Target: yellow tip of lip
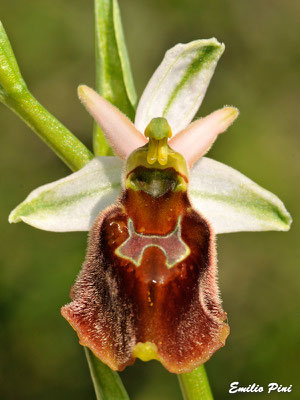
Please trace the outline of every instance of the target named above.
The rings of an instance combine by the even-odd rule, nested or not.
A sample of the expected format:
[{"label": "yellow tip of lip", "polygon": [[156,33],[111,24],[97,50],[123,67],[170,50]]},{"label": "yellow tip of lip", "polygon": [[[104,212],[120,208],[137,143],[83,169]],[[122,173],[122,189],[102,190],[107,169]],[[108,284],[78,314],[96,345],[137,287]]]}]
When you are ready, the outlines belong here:
[{"label": "yellow tip of lip", "polygon": [[157,351],[157,347],[154,343],[150,342],[146,342],[144,343],[140,342],[135,345],[135,346],[133,350],[133,356],[142,360],[143,361],[149,361],[153,359],[159,360],[159,357]]}]

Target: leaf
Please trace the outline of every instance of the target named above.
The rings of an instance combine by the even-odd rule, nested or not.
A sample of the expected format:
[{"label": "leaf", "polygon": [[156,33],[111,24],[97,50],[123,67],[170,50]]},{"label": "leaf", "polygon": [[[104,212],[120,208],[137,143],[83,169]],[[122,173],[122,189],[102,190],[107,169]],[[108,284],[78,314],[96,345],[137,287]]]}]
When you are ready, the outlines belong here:
[{"label": "leaf", "polygon": [[117,157],[99,157],[94,159],[79,171],[57,181],[40,187],[31,192],[27,198],[18,206],[12,211],[9,217],[9,222],[13,223],[22,221],[37,228],[46,230],[59,232],[68,231],[85,231],[89,230],[99,212],[114,202],[118,195],[121,186],[120,182],[121,176],[122,163]]},{"label": "leaf", "polygon": [[[134,119],[136,103],[137,99],[124,37],[118,4],[116,0],[95,0],[95,27],[96,49],[96,86],[97,90],[103,97],[114,105],[132,120]],[[95,126],[94,135],[94,149],[96,155],[107,155],[112,154],[110,149],[103,135],[100,127]]]},{"label": "leaf", "polygon": [[130,400],[123,385],[118,373],[112,370],[106,365],[99,360],[86,346],[85,348],[85,353],[89,364],[90,372],[93,382],[97,400],[110,400],[114,399],[119,400]]},{"label": "leaf", "polygon": [[216,233],[224,233],[240,231],[244,231],[289,230],[292,220],[290,215],[279,198],[270,192],[262,188],[239,172],[230,167],[209,158],[203,157],[195,164],[191,172],[190,181],[189,194],[193,205],[211,224]]},{"label": "leaf", "polygon": [[225,46],[213,38],[211,39],[193,41],[187,44],[178,44],[166,52],[164,59],[155,72],[149,82],[142,96],[138,106],[135,122],[137,129],[143,133],[147,125],[153,117],[165,117],[168,121],[174,134],[185,128],[192,120],[201,104],[218,61],[224,50]]},{"label": "leaf", "polygon": [[113,16],[115,31],[116,41],[118,48],[121,66],[122,67],[124,83],[129,101],[134,109],[134,112],[137,105],[137,97],[136,93],[128,54],[121,20],[120,9],[117,0],[113,0]]}]

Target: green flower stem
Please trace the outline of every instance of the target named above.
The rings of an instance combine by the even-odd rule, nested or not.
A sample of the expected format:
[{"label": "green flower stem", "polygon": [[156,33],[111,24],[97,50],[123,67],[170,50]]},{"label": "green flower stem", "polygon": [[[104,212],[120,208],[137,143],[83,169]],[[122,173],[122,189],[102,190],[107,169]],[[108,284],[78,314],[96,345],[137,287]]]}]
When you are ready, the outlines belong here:
[{"label": "green flower stem", "polygon": [[92,379],[93,382],[97,400],[130,400],[125,390],[121,380],[118,374],[100,361],[89,349],[85,347],[85,352],[88,362]]},{"label": "green flower stem", "polygon": [[85,146],[82,142],[78,139],[62,124],[43,107],[31,94],[27,89],[23,88],[19,92],[14,93],[13,97],[5,95],[0,97],[5,105],[6,105],[22,118],[33,131],[38,134],[40,138],[44,140],[49,147],[53,150],[72,171],[78,170],[88,163],[94,156]]},{"label": "green flower stem", "polygon": [[29,91],[23,79],[7,35],[1,21],[0,23],[0,100],[11,109],[26,122],[67,165],[74,171],[81,168],[95,156],[65,127],[42,106],[32,95]]},{"label": "green flower stem", "polygon": [[178,379],[183,396],[184,400],[213,400],[213,396],[210,387],[204,365],[202,365],[189,373],[178,375]]},{"label": "green flower stem", "polygon": [[[134,118],[137,99],[124,37],[118,3],[116,0],[95,0],[94,4],[95,8],[95,45],[96,67],[96,91],[113,104],[131,119]],[[100,127],[96,123],[94,126],[93,145],[95,155],[113,155],[112,150],[106,141]]]}]

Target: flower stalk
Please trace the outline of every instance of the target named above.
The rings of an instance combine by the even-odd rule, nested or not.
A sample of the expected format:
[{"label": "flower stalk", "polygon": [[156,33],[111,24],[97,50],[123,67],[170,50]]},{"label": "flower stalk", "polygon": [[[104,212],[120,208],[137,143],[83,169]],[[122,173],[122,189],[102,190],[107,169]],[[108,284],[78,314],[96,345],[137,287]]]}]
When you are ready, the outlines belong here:
[{"label": "flower stalk", "polygon": [[78,139],[62,124],[43,107],[31,94],[27,89],[25,89],[13,96],[7,96],[4,100],[5,104],[23,119],[26,123],[58,156],[72,171],[76,171],[80,169],[90,161],[91,161],[94,156],[79,139]]},{"label": "flower stalk", "polygon": [[94,156],[79,139],[74,135],[39,103],[29,91],[20,71],[9,41],[3,26],[0,21],[0,101],[17,114],[58,156],[73,171],[78,170],[88,163]]},{"label": "flower stalk", "polygon": [[206,372],[203,364],[201,366],[197,368],[192,372],[178,375],[178,379],[183,396],[184,400],[213,400],[213,396],[210,387]]}]

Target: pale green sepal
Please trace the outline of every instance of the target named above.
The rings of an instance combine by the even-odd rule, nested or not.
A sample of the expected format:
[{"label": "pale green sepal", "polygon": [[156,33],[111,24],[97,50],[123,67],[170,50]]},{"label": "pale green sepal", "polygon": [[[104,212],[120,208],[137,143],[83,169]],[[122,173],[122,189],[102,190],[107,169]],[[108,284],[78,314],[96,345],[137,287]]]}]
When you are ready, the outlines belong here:
[{"label": "pale green sepal", "polygon": [[143,132],[152,118],[161,117],[165,117],[170,125],[172,130],[173,134],[178,132],[185,128],[192,120],[200,106],[218,61],[224,50],[225,46],[212,37],[212,39],[198,40],[185,44],[178,44],[166,52],[164,59],[153,75],[144,91],[138,106],[135,122],[136,127],[139,131]]},{"label": "pale green sepal", "polygon": [[99,157],[94,159],[79,171],[57,181],[40,187],[31,192],[27,198],[18,206],[12,211],[9,217],[9,222],[13,223],[22,221],[37,228],[50,231],[62,232],[69,231],[86,231],[90,229],[96,217],[101,210],[114,203],[120,191],[121,183],[121,172],[123,164],[119,158],[115,157]]},{"label": "pale green sepal", "polygon": [[[137,99],[132,75],[121,23],[120,12],[117,0],[95,0],[95,35],[96,57],[96,88],[99,94],[114,105],[132,120],[134,119]],[[109,155],[113,153],[106,141],[100,127],[95,124],[93,141],[94,147],[94,151],[96,155]]]},{"label": "pale green sepal", "polygon": [[189,193],[192,204],[211,224],[216,233],[224,233],[240,231],[258,231],[277,230],[284,231],[289,230],[292,220],[290,215],[281,200],[276,196],[270,192],[264,189],[239,172],[230,167],[209,158],[202,157],[194,166],[191,172],[190,179]]}]

